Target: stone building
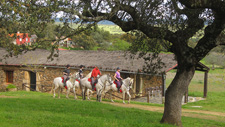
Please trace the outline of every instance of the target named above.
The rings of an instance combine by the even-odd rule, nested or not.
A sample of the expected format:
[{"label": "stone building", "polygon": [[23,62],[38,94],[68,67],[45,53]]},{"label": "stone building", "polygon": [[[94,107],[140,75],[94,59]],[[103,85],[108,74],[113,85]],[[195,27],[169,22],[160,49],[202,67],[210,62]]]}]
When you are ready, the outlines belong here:
[{"label": "stone building", "polygon": [[[36,49],[35,51],[31,51],[21,55],[17,57],[12,57],[4,59],[0,63],[0,90],[3,91],[6,85],[11,83],[17,86],[18,90],[25,90],[29,91],[32,90],[46,92],[50,92],[51,90],[53,79],[57,77],[61,77],[66,65],[70,63],[72,73],[78,71],[80,65],[85,65],[84,74],[85,76],[95,67],[93,66],[98,66],[100,70],[104,75],[109,73],[113,76],[115,72],[117,67],[121,67],[121,75],[123,78],[130,77],[134,79],[134,83],[130,92],[133,98],[137,96],[146,96],[146,88],[157,86],[161,87],[164,94],[165,88],[165,78],[166,72],[176,67],[177,66],[176,61],[173,54],[160,54],[159,56],[161,60],[164,64],[162,67],[157,68],[158,74],[148,74],[143,72],[143,66],[146,66],[145,60],[137,57],[131,58],[129,54],[121,51],[74,51],[70,50],[64,51],[59,51],[59,57],[55,57],[52,61],[47,59],[51,52],[41,49]],[[7,53],[4,49],[0,48],[0,55],[1,53],[0,59],[3,58],[2,56]]]}]

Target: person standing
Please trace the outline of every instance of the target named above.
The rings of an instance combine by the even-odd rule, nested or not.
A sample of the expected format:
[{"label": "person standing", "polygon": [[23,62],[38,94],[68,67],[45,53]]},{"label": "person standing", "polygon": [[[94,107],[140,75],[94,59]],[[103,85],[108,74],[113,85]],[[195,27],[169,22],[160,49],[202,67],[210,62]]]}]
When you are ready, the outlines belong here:
[{"label": "person standing", "polygon": [[67,90],[66,82],[69,78],[70,74],[70,65],[69,64],[65,67],[67,68],[63,71],[64,82],[64,86]]},{"label": "person standing", "polygon": [[96,84],[98,79],[98,77],[97,79],[98,75],[101,75],[101,73],[97,66],[94,66],[96,67],[92,70],[91,79],[92,90],[94,90],[95,85],[93,84]]},{"label": "person standing", "polygon": [[122,84],[122,77],[120,75],[120,69],[121,68],[117,67],[117,71],[116,71],[114,76],[116,84],[117,84],[118,91],[119,93],[119,90]]}]

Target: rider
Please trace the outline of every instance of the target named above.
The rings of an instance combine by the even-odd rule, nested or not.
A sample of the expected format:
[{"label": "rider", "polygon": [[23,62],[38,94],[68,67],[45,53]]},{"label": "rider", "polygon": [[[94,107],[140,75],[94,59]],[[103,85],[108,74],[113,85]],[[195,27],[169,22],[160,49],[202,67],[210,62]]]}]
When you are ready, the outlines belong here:
[{"label": "rider", "polygon": [[101,75],[101,73],[97,66],[94,66],[96,67],[92,70],[91,79],[91,80],[92,89],[93,91],[95,86],[93,85],[97,83],[97,76],[100,75]]},{"label": "rider", "polygon": [[116,84],[117,84],[118,91],[119,93],[119,90],[122,84],[122,79],[123,79],[120,75],[120,69],[121,68],[117,67],[117,71],[116,71],[114,76]]},{"label": "rider", "polygon": [[70,72],[69,68],[70,70],[70,65],[68,65],[70,64],[66,65],[66,69],[63,71],[64,83],[64,87],[67,88],[66,83],[66,82],[69,78],[69,76],[71,75]]},{"label": "rider", "polygon": [[83,78],[83,73],[84,65],[80,65],[79,74],[80,79]]}]

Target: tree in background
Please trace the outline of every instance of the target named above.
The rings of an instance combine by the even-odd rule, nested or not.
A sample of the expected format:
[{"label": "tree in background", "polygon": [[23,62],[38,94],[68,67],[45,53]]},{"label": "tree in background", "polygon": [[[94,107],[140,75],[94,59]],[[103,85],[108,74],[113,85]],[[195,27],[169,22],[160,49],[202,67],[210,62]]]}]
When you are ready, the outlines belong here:
[{"label": "tree in background", "polygon": [[[175,77],[166,91],[165,100],[165,110],[161,122],[182,126],[181,117],[181,110],[182,98],[187,89],[189,84],[192,79],[195,72],[195,68],[199,61],[202,59],[215,47],[223,43],[217,44],[217,38],[219,37],[225,26],[225,1],[221,0],[175,0],[166,0],[168,1],[160,0],[156,1],[146,0],[142,0],[138,1],[132,0],[121,1],[115,0],[110,1],[106,0],[98,1],[86,0],[84,1],[79,1],[79,5],[84,5],[79,7],[79,10],[84,10],[79,14],[85,21],[92,21],[96,22],[102,20],[109,20],[120,26],[123,31],[127,32],[135,30],[141,31],[144,34],[149,38],[153,38],[161,40],[159,45],[168,45],[168,51],[174,53],[178,63],[177,72]],[[196,35],[197,31],[204,31],[204,35],[197,40],[197,45],[191,48],[188,44],[188,40]],[[170,44],[163,44],[168,43]]]},{"label": "tree in background", "polygon": [[114,39],[112,43],[112,45],[110,45],[107,49],[107,50],[112,51],[120,50],[125,51],[127,51],[131,45],[131,44],[123,40],[121,40],[118,38],[116,39]]},{"label": "tree in background", "polygon": [[85,32],[83,32],[77,35],[75,35],[72,37],[72,41],[78,46],[81,47],[86,50],[92,49],[96,44],[95,41],[92,36],[89,35]]},{"label": "tree in background", "polygon": [[[0,32],[0,37],[5,39],[1,39],[0,43],[0,47],[6,48],[9,54],[4,57],[15,56],[25,51],[35,50],[37,48],[42,48],[49,49],[52,53],[47,57],[52,60],[53,56],[57,56],[59,42],[64,39],[70,37],[88,29],[96,24],[88,24],[82,23],[86,21],[78,20],[74,13],[75,12],[66,13],[64,8],[64,13],[60,15],[60,19],[64,24],[52,25],[58,17],[57,16],[61,11],[62,7],[69,6],[70,8],[74,8],[75,1],[65,1],[59,0],[55,1],[49,0],[42,1],[34,0],[0,0],[0,9],[1,7],[0,14]],[[37,37],[36,43],[30,46],[22,45],[15,45],[11,43],[14,38],[15,40],[17,31],[21,33],[27,33],[30,35],[35,34]],[[69,24],[71,19],[73,23],[78,24],[76,28],[72,28]],[[12,34],[16,35],[11,37]],[[56,37],[53,36],[56,35]]]},{"label": "tree in background", "polygon": [[136,39],[137,38],[133,35],[128,33],[124,33],[126,34],[122,34],[120,38],[121,39],[130,43],[134,42]]}]

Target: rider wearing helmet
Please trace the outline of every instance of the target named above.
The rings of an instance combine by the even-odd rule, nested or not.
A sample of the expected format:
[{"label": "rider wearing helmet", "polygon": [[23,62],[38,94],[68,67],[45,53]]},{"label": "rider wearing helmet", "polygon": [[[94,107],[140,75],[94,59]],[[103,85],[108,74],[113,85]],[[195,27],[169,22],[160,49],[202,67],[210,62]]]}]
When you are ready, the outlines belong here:
[{"label": "rider wearing helmet", "polygon": [[116,84],[117,84],[118,91],[119,93],[120,86],[121,88],[122,80],[123,79],[120,75],[120,69],[121,68],[117,67],[117,71],[116,71],[114,76]]},{"label": "rider wearing helmet", "polygon": [[80,79],[83,78],[83,71],[84,65],[80,65],[79,74]]},{"label": "rider wearing helmet", "polygon": [[91,79],[92,90],[94,90],[94,84],[98,83],[97,82],[97,79],[98,75],[101,75],[101,73],[97,66],[94,66],[96,67],[92,70]]},{"label": "rider wearing helmet", "polygon": [[68,69],[70,69],[70,65],[69,64],[65,67],[67,68],[63,71],[64,83],[64,87],[66,87],[66,82],[69,78],[70,74],[70,70]]}]

